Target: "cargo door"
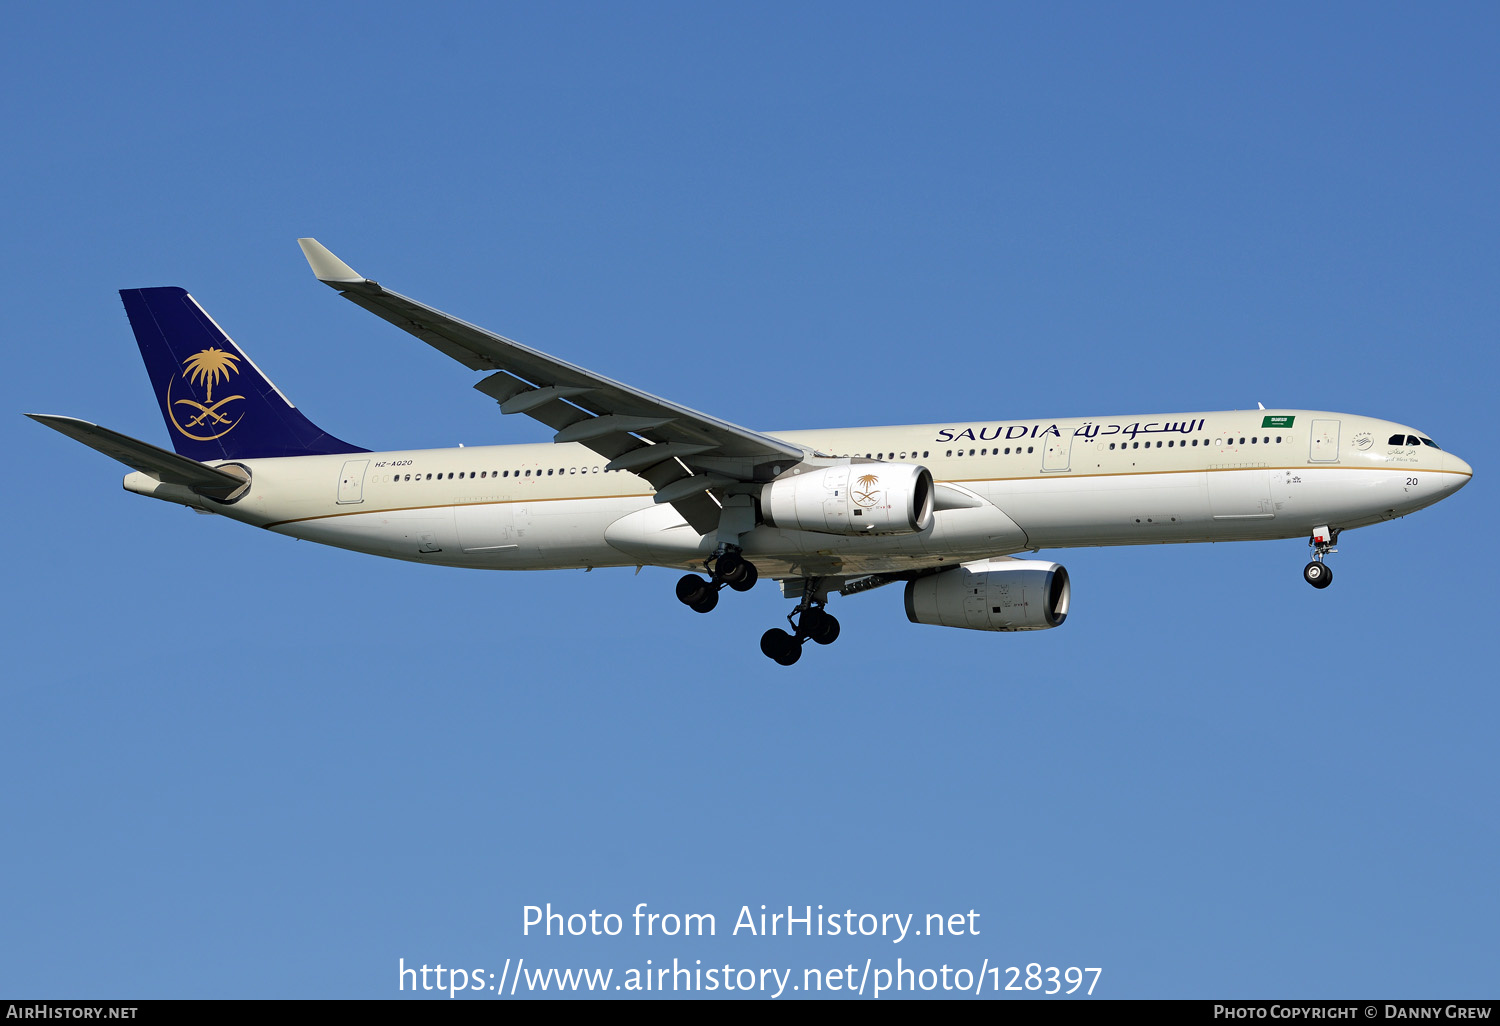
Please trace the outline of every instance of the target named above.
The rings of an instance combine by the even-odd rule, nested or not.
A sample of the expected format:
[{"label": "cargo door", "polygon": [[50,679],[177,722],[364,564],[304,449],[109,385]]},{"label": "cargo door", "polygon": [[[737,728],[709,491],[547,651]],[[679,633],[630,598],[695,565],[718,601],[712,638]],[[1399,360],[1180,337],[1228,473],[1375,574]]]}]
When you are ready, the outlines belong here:
[{"label": "cargo door", "polygon": [[455,510],[455,521],[460,547],[466,552],[479,552],[518,548],[513,535],[511,505],[504,503],[482,503],[457,506]]},{"label": "cargo door", "polygon": [[1217,470],[1206,473],[1212,516],[1214,520],[1243,519],[1268,519],[1275,516],[1270,487],[1270,471],[1266,469],[1247,469],[1243,470]]}]

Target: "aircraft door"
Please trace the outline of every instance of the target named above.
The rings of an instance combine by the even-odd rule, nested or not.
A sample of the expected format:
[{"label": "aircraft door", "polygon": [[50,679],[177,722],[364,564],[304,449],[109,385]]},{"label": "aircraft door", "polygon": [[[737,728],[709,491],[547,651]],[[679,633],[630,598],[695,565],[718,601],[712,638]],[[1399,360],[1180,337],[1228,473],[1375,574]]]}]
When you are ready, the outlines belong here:
[{"label": "aircraft door", "polygon": [[508,503],[483,503],[457,506],[455,510],[455,523],[461,548],[466,552],[474,552],[514,548],[512,510]]},{"label": "aircraft door", "polygon": [[1265,469],[1211,470],[1207,475],[1208,493],[1213,520],[1250,519],[1269,519],[1275,516],[1275,506],[1271,494],[1270,470]]},{"label": "aircraft door", "polygon": [[363,460],[348,460],[343,463],[340,473],[337,504],[355,504],[363,502],[362,491],[366,469],[370,461],[364,458]]},{"label": "aircraft door", "polygon": [[1044,455],[1042,472],[1065,472],[1070,470],[1071,449],[1075,436],[1070,432],[1060,437],[1046,437],[1043,451]]},{"label": "aircraft door", "polygon": [[1311,424],[1311,443],[1309,460],[1313,462],[1337,462],[1339,458],[1340,421],[1331,419],[1314,419]]}]

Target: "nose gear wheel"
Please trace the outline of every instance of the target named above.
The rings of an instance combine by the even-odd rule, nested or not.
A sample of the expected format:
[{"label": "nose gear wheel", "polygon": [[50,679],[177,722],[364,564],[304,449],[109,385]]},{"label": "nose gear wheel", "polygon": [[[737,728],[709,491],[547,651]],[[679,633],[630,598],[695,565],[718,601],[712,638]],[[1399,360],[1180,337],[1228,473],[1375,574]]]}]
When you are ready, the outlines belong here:
[{"label": "nose gear wheel", "polygon": [[1333,576],[1331,568],[1324,563],[1324,556],[1338,551],[1335,547],[1341,530],[1337,528],[1320,527],[1315,529],[1309,540],[1309,545],[1313,552],[1313,559],[1304,567],[1303,576],[1307,583],[1320,590],[1328,587],[1332,582]]}]

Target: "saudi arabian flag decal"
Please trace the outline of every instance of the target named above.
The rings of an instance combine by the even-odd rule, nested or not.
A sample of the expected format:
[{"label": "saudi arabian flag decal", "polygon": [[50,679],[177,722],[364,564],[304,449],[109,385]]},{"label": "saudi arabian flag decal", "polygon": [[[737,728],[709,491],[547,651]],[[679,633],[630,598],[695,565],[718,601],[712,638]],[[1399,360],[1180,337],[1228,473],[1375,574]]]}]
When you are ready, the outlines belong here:
[{"label": "saudi arabian flag decal", "polygon": [[1290,428],[1295,418],[1294,416],[1276,415],[1268,415],[1263,418],[1262,425],[1263,428]]}]

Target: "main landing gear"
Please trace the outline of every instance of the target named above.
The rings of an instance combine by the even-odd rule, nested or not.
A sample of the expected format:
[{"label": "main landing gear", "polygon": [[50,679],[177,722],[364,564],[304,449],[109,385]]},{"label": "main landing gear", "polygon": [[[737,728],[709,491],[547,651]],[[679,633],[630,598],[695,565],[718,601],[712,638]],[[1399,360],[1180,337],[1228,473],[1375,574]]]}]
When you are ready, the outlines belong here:
[{"label": "main landing gear", "polygon": [[1303,577],[1311,585],[1320,590],[1328,587],[1332,582],[1333,576],[1331,568],[1324,563],[1325,555],[1336,552],[1335,546],[1340,530],[1324,526],[1314,529],[1309,544],[1313,551],[1313,559],[1304,568]]},{"label": "main landing gear", "polygon": [[698,613],[706,613],[714,609],[718,602],[718,591],[726,585],[737,591],[749,591],[758,580],[758,572],[754,564],[746,560],[736,549],[725,549],[703,564],[712,576],[707,580],[697,574],[689,574],[682,577],[675,586],[677,599]]},{"label": "main landing gear", "polygon": [[[792,628],[791,632],[778,628],[769,629],[761,638],[761,651],[780,665],[790,666],[800,659],[803,644],[809,640],[821,645],[832,644],[840,635],[840,625],[837,619],[826,611],[826,593],[819,589],[819,578],[805,579],[802,598],[787,619]],[[737,591],[749,591],[758,580],[758,570],[736,548],[725,548],[703,563],[710,575],[708,579],[696,574],[685,574],[676,584],[677,599],[696,612],[707,613],[717,607],[720,591],[726,586]]]},{"label": "main landing gear", "polygon": [[800,660],[803,644],[809,639],[820,645],[832,644],[838,637],[841,629],[838,620],[826,611],[823,601],[815,600],[816,590],[810,584],[801,601],[787,619],[793,628],[793,633],[777,628],[769,629],[761,638],[761,651],[780,665],[789,666]]}]

